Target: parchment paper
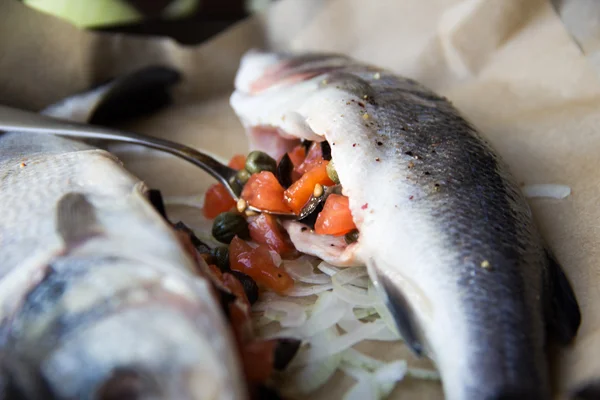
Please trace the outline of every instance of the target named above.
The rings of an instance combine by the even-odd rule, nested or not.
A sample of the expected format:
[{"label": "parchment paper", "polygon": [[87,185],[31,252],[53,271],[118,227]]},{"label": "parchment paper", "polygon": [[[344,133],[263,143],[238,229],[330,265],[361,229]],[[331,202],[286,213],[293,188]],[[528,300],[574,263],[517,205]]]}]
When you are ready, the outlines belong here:
[{"label": "parchment paper", "polygon": [[[281,0],[265,14],[244,22],[198,48],[184,48],[167,39],[153,40],[82,32],[57,19],[27,9],[16,1],[0,1],[0,102],[35,110],[100,81],[143,65],[164,64],[179,67],[185,74],[184,82],[177,88],[177,102],[172,108],[129,127],[207,149],[224,158],[245,150],[246,143],[241,126],[227,104],[240,55],[249,47],[261,47],[342,52],[422,81],[449,98],[488,137],[522,183],[563,183],[573,188],[571,196],[563,200],[532,200],[533,211],[543,233],[573,283],[584,317],[575,345],[558,352],[553,364],[556,389],[561,397],[600,375],[600,268],[598,261],[600,254],[600,160],[600,84],[598,76],[547,0],[352,0]],[[205,174],[181,161],[151,153],[122,154],[128,168],[166,195],[189,195],[199,193],[211,183]],[[391,397],[434,399],[442,397],[439,384],[407,380],[399,385]],[[402,345],[392,349],[387,345],[363,344],[376,355],[407,357],[411,365],[427,365],[425,360],[416,361]],[[316,398],[338,398],[342,389],[353,381],[339,377],[317,394]],[[193,219],[193,209],[171,210]]]}]

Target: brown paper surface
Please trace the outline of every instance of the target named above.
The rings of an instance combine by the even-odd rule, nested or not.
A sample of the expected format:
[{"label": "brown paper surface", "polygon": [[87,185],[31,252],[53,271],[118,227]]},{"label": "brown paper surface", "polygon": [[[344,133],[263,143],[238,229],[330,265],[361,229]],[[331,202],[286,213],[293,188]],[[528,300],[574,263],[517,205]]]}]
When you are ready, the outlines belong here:
[{"label": "brown paper surface", "polygon": [[[572,194],[564,200],[530,200],[540,228],[574,286],[584,316],[575,345],[558,352],[553,363],[555,385],[561,397],[581,384],[600,376],[600,358],[595,354],[600,348],[600,267],[596,261],[600,255],[600,209],[596,203],[600,198],[600,134],[600,82],[594,67],[597,37],[593,27],[585,30],[577,22],[589,13],[564,8],[567,1],[558,1],[578,32],[569,34],[548,0],[382,0],[367,2],[360,0],[282,0],[265,13],[236,26],[199,47],[181,47],[169,39],[147,39],[83,32],[57,19],[27,9],[15,0],[0,3],[0,102],[35,110],[97,82],[144,65],[159,64],[177,66],[185,75],[184,81],[177,89],[176,105],[129,128],[203,148],[225,158],[245,150],[247,144],[241,126],[227,103],[240,55],[250,47],[341,52],[422,81],[450,99],[488,137],[522,183],[561,183],[571,186]],[[166,195],[189,195],[199,193],[211,183],[207,175],[182,161],[163,156],[142,153],[121,155],[129,169]],[[441,399],[440,384],[408,379],[398,385],[391,398]],[[411,365],[428,365],[427,361],[414,359],[402,345],[363,343],[361,347],[386,358],[406,357]],[[339,376],[316,394],[315,398],[338,398],[353,380]],[[194,210],[178,208],[173,214],[194,220]]]}]

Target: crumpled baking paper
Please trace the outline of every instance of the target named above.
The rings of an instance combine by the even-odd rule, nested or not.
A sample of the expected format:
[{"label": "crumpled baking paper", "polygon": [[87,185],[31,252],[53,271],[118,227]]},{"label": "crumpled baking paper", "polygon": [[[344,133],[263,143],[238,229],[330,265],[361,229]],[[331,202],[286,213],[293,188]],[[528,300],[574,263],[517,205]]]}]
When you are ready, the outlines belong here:
[{"label": "crumpled baking paper", "polygon": [[[245,151],[247,143],[241,126],[227,103],[240,57],[249,47],[341,52],[419,80],[450,99],[478,127],[508,163],[519,180],[525,184],[558,183],[570,186],[573,192],[564,200],[531,199],[534,215],[544,235],[573,284],[584,316],[575,344],[553,354],[553,379],[559,399],[600,376],[600,289],[600,206],[600,82],[594,66],[598,28],[583,29],[588,11],[575,11],[578,0],[553,0],[570,20],[571,35],[548,0],[322,0],[280,0],[265,13],[243,22],[198,47],[183,47],[169,39],[129,37],[121,35],[83,32],[65,22],[27,8],[17,1],[0,2],[0,103],[36,110],[99,82],[146,65],[170,65],[184,73],[184,80],[175,90],[175,104],[164,111],[125,127],[208,150],[223,159]],[[148,151],[118,153],[128,168],[166,196],[187,196],[199,194],[212,182],[205,173],[180,160]],[[390,398],[442,399],[441,385],[409,379],[399,384]],[[387,359],[406,357],[411,365],[430,365],[426,360],[416,360],[402,344],[391,350],[387,344],[363,343],[360,348]],[[316,393],[315,398],[337,398],[354,382],[338,373],[333,381]],[[198,211],[178,208],[172,212],[193,222]]]}]

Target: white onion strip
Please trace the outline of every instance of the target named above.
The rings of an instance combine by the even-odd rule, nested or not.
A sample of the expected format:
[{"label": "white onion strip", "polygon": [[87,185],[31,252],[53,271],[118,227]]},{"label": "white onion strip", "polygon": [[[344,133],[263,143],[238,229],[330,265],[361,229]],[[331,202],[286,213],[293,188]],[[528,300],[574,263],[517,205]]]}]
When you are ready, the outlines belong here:
[{"label": "white onion strip", "polygon": [[319,284],[326,284],[331,283],[331,279],[327,275],[320,273],[318,274],[314,272],[314,268],[310,262],[306,258],[301,257],[300,259],[287,261],[284,264],[284,268],[288,273],[294,280],[306,283]]},{"label": "white onion strip", "polygon": [[308,319],[305,324],[296,329],[282,330],[277,336],[281,337],[290,336],[306,339],[330,328],[337,324],[345,314],[345,310],[337,297],[330,292],[323,292],[320,296],[312,311],[311,315]]},{"label": "white onion strip", "polygon": [[524,195],[529,198],[544,198],[559,199],[563,199],[567,197],[571,194],[571,188],[568,186],[560,184],[530,184],[522,187],[521,189]]},{"label": "white onion strip", "polygon": [[322,261],[317,267],[320,271],[329,276],[333,276],[334,275],[341,270],[340,268],[332,266],[332,265],[324,261]]},{"label": "white onion strip", "polygon": [[332,284],[314,285],[309,285],[303,284],[296,282],[293,288],[284,293],[286,296],[295,297],[302,297],[314,295],[328,290],[332,289]]},{"label": "white onion strip", "polygon": [[342,353],[342,360],[346,363],[355,367],[373,371],[382,366],[386,364],[385,363],[372,357],[366,355],[352,348],[349,348]]},{"label": "white onion strip", "polygon": [[[282,301],[274,301],[258,305],[258,309],[264,311],[264,317],[271,319],[276,320],[280,323],[282,327],[297,327],[301,326],[306,322],[307,316],[304,308],[292,302]],[[283,313],[283,317],[278,316]]]},{"label": "white onion strip", "polygon": [[407,375],[407,363],[403,360],[397,360],[381,367],[373,373],[376,382],[378,387],[378,392],[379,398],[385,398],[392,392],[396,384],[402,380]]},{"label": "white onion strip", "polygon": [[328,342],[326,346],[312,346],[305,352],[297,356],[293,362],[295,365],[304,365],[327,357],[340,352],[353,346],[371,336],[376,334],[385,328],[386,325],[374,323],[366,323],[359,328],[338,337]]},{"label": "white onion strip", "polygon": [[339,274],[335,274],[332,279],[333,287],[333,291],[336,296],[342,300],[350,304],[362,307],[372,307],[378,302],[369,296],[366,290],[351,286],[352,285],[341,285],[336,278]]},{"label": "white onion strip", "polygon": [[418,379],[427,380],[435,380],[439,381],[441,379],[440,375],[437,371],[428,369],[416,368],[411,368],[409,367],[407,371],[407,375],[414,378]]},{"label": "white onion strip", "polygon": [[344,373],[354,378],[357,382],[343,397],[344,400],[378,400],[378,391],[374,380],[371,374],[358,368],[342,364],[340,368]]},{"label": "white onion strip", "polygon": [[324,360],[299,368],[286,371],[286,378],[283,383],[282,392],[290,397],[300,395],[307,395],[323,386],[333,375],[339,367],[341,362],[341,354],[336,354]]}]

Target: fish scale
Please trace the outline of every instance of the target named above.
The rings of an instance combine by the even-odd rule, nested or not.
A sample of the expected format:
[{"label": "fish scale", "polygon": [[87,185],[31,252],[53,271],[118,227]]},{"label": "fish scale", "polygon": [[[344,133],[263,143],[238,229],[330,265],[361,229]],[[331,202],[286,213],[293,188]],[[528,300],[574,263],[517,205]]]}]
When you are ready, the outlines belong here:
[{"label": "fish scale", "polygon": [[[317,135],[330,144],[331,156],[359,232],[359,240],[328,262],[349,265],[348,258],[367,266],[371,277],[395,318],[399,331],[415,353],[431,356],[440,372],[446,398],[452,400],[550,399],[546,345],[551,337],[565,344],[574,337],[580,323],[579,308],[569,283],[546,247],[533,222],[530,209],[506,166],[492,148],[468,121],[447,100],[414,81],[348,58],[332,55],[300,55],[251,51],[242,58],[231,104],[248,132],[250,143],[254,142],[252,127],[261,124],[284,130],[287,137],[310,138]],[[310,232],[301,234],[295,223],[285,222],[292,241],[307,251],[321,247],[317,243],[327,239]],[[293,113],[305,123],[305,130],[286,130],[280,116]]]}]

